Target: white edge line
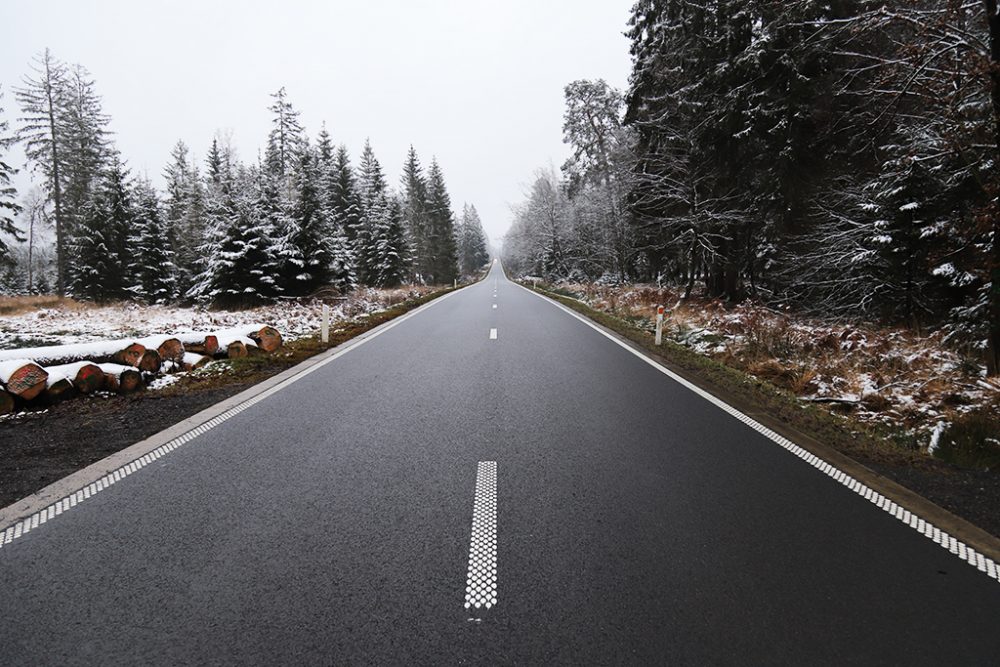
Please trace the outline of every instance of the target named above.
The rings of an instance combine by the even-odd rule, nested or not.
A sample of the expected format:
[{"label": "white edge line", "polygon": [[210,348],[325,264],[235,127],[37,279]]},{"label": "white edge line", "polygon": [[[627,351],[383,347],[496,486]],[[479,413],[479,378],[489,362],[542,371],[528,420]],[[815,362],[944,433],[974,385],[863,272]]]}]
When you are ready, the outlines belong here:
[{"label": "white edge line", "polygon": [[1000,566],[993,560],[922,518],[912,522],[913,514],[872,488],[756,421],[722,400],[697,386],[663,366],[651,358],[621,341],[594,323],[563,305],[513,281],[509,281],[522,289],[565,312],[675,381],[736,418],[793,454],[908,526],[946,549],[996,581],[1000,583]]},{"label": "white edge line", "polygon": [[[410,318],[455,294],[478,283],[473,283],[438,297],[352,340],[343,349],[337,350],[328,357],[318,362],[307,359],[299,364],[312,364],[302,370],[187,431],[153,450],[153,458],[159,458],[278,392],[351,351],[374,339]],[[144,452],[93,481],[85,483],[37,511],[15,521],[9,525],[0,527],[0,549],[9,544],[40,525],[122,480],[128,475],[147,467],[138,461],[150,454]],[[92,466],[100,466],[98,462]]]}]

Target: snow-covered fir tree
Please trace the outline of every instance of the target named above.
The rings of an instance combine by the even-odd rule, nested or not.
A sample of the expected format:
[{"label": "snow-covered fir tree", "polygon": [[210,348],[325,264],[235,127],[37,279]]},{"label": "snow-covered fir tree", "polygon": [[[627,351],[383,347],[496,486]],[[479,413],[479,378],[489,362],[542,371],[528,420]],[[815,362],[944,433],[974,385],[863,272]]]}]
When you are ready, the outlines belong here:
[{"label": "snow-covered fir tree", "polygon": [[0,89],[0,271],[10,267],[11,262],[9,249],[6,243],[5,235],[16,240],[22,240],[20,230],[14,225],[14,218],[21,208],[17,201],[17,193],[12,183],[12,178],[17,172],[7,161],[6,151],[14,144],[14,138],[8,135],[9,125],[3,116],[2,97],[2,89]]},{"label": "snow-covered fir tree", "polygon": [[442,170],[435,159],[432,159],[427,181],[427,224],[430,250],[432,257],[429,262],[430,272],[426,279],[430,282],[439,284],[452,282],[458,275],[457,253],[454,224],[454,217]]},{"label": "snow-covered fir tree", "polygon": [[427,183],[415,149],[411,145],[404,163],[402,179],[401,206],[404,225],[414,258],[413,271],[415,279],[419,282],[427,281],[433,276],[435,257],[435,251],[428,213],[429,204]]},{"label": "snow-covered fir tree", "polygon": [[130,297],[129,286],[130,251],[128,243],[135,220],[135,213],[128,171],[122,163],[119,156],[115,154],[103,173],[92,197],[88,202],[73,238],[73,248],[76,264],[74,272],[73,296],[100,302],[124,299]]},{"label": "snow-covered fir tree", "polygon": [[176,294],[176,269],[173,262],[173,253],[169,237],[169,229],[164,219],[159,198],[152,184],[146,179],[140,179],[134,187],[134,205],[128,251],[130,285],[128,290],[134,298],[149,304],[164,304],[173,300]]},{"label": "snow-covered fir tree", "polygon": [[466,204],[463,207],[462,215],[456,231],[460,272],[464,275],[473,275],[483,267],[489,260],[489,254],[487,241],[480,217],[474,205]]}]

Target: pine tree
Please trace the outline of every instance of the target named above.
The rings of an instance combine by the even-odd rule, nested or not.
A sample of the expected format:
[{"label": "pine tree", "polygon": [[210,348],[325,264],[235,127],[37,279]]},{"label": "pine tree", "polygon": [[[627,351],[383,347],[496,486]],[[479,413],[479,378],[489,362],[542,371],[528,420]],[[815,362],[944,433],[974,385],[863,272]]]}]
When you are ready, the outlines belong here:
[{"label": "pine tree", "polygon": [[134,214],[128,251],[130,286],[129,291],[133,297],[150,304],[164,304],[170,302],[176,295],[175,267],[173,261],[173,254],[169,239],[169,228],[164,221],[158,196],[151,183],[144,179],[138,182],[134,190]]},{"label": "pine tree", "polygon": [[411,145],[404,165],[402,179],[402,212],[404,227],[407,233],[413,253],[413,268],[416,280],[421,283],[433,277],[435,257],[427,209],[429,205],[427,184],[415,150]]},{"label": "pine tree", "polygon": [[135,219],[132,197],[128,183],[128,173],[118,156],[114,155],[103,175],[94,195],[87,204],[80,224],[74,237],[74,248],[77,264],[74,274],[73,294],[77,297],[102,302],[128,298],[129,294],[129,254],[128,241]]},{"label": "pine tree", "polygon": [[437,283],[451,283],[458,275],[457,254],[454,226],[454,216],[452,211],[450,198],[445,185],[443,174],[436,160],[432,159],[428,175],[427,192],[428,205],[427,214],[429,234],[428,239],[432,255],[430,281]]},{"label": "pine tree", "polygon": [[17,133],[17,140],[24,143],[26,157],[31,165],[41,173],[45,187],[54,204],[54,220],[56,236],[57,293],[61,296],[65,294],[68,283],[69,257],[67,252],[69,236],[63,209],[62,192],[63,179],[61,172],[63,163],[65,110],[68,105],[66,80],[67,74],[65,66],[51,55],[47,49],[34,58],[31,67],[34,75],[23,78],[23,87],[15,88],[15,94],[23,115],[20,119],[22,124]]},{"label": "pine tree", "polygon": [[339,291],[346,292],[356,287],[357,279],[354,270],[354,254],[349,235],[352,225],[356,224],[357,206],[354,195],[353,177],[345,147],[335,150],[324,125],[320,133],[317,151],[321,201],[326,227],[325,232],[329,254],[329,280]]},{"label": "pine tree", "polygon": [[462,216],[457,233],[460,271],[464,275],[473,275],[483,267],[489,260],[489,255],[486,238],[479,215],[474,205],[464,204]]},{"label": "pine tree", "polygon": [[[14,144],[14,138],[7,135],[8,129],[8,122],[2,118],[3,109],[0,105],[0,268],[11,263],[9,249],[4,240],[2,235],[6,234],[18,241],[23,240],[19,229],[15,226],[13,217],[17,215],[21,209],[16,200],[16,190],[12,184],[12,177],[17,171],[5,161],[3,152],[9,149]],[[0,102],[2,102],[2,89],[0,89]]]},{"label": "pine tree", "polygon": [[[108,160],[111,150],[107,127],[109,119],[102,109],[100,97],[96,93],[94,82],[85,68],[79,65],[68,67],[66,82],[66,95],[67,99],[62,126],[64,138],[61,153],[62,165],[61,170],[63,182],[62,207],[67,233],[71,235],[82,220],[86,206],[93,195],[93,190],[103,167]],[[75,264],[74,257],[68,259],[72,279],[72,269]]]},{"label": "pine tree", "polygon": [[271,96],[275,101],[269,108],[273,115],[272,120],[272,129],[268,139],[268,147],[266,160],[268,169],[273,173],[283,177],[288,175],[296,161],[303,142],[303,130],[298,118],[299,114],[287,99],[284,86]]},{"label": "pine tree", "polygon": [[191,289],[198,271],[199,249],[204,241],[204,195],[198,170],[189,154],[189,150],[183,141],[178,141],[171,152],[171,163],[163,170],[166,183],[166,196],[164,202],[165,223],[167,228],[167,242],[174,254],[176,297],[182,297]]},{"label": "pine tree", "polygon": [[304,145],[299,152],[297,168],[293,172],[294,199],[291,211],[291,228],[286,242],[289,250],[284,268],[283,286],[287,294],[295,296],[309,295],[329,282],[330,251],[327,238],[328,226],[321,197],[321,182],[318,158],[308,146]]}]

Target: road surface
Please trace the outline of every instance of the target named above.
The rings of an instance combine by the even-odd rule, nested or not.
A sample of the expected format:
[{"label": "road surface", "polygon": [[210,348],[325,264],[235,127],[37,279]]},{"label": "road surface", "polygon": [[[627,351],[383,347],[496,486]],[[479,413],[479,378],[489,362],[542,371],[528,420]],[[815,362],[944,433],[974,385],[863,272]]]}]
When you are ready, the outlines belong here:
[{"label": "road surface", "polygon": [[431,305],[0,549],[0,665],[354,664],[998,664],[1000,660],[1000,584],[552,304],[509,282],[496,266],[487,279]]}]

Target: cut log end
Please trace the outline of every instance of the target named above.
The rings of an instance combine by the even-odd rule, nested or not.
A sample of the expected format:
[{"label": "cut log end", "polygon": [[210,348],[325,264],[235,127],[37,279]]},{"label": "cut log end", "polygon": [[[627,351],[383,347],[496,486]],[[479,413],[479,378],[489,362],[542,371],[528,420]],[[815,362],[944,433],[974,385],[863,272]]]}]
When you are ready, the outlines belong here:
[{"label": "cut log end", "polygon": [[159,354],[161,361],[171,361],[177,364],[181,364],[183,360],[185,349],[182,343],[176,338],[169,338],[161,343],[157,349],[157,353]]},{"label": "cut log end", "polygon": [[78,370],[74,379],[74,383],[78,391],[83,394],[87,394],[102,389],[105,385],[105,375],[97,364],[86,364]]},{"label": "cut log end", "polygon": [[6,391],[27,401],[34,399],[46,389],[48,374],[42,367],[29,361],[16,369],[10,376],[6,384]]},{"label": "cut log end", "polygon": [[211,335],[206,335],[203,341],[199,343],[190,343],[185,345],[186,351],[212,356],[213,356],[219,353],[219,344],[217,336],[209,334]]},{"label": "cut log end", "polygon": [[264,326],[260,330],[250,333],[249,337],[256,342],[258,347],[266,353],[272,353],[281,347],[282,341],[281,334],[275,328],[268,326]]},{"label": "cut log end", "polygon": [[246,345],[240,341],[233,341],[227,346],[226,353],[227,357],[231,359],[240,358],[244,358],[248,356],[248,351]]},{"label": "cut log end", "polygon": [[56,403],[69,398],[75,394],[75,389],[73,384],[68,378],[60,378],[47,387],[43,395],[46,402],[51,404]]},{"label": "cut log end", "polygon": [[133,343],[113,355],[113,361],[118,364],[135,367],[138,367],[143,357],[147,350],[144,346],[138,343]]},{"label": "cut log end", "polygon": [[161,365],[161,358],[159,354],[156,350],[146,349],[135,366],[145,372],[154,374],[159,372]]}]

